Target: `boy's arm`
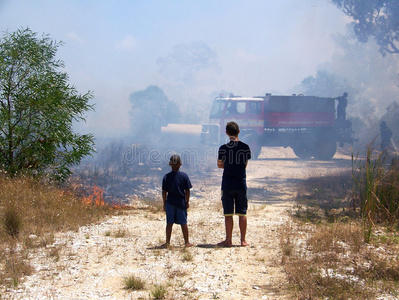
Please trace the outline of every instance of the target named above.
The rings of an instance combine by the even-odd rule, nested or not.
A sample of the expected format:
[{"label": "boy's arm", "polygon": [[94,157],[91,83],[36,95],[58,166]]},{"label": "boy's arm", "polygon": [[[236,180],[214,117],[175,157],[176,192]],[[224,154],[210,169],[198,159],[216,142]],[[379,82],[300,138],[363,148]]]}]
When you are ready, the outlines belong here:
[{"label": "boy's arm", "polygon": [[218,169],[219,168],[224,169],[224,164],[223,160],[218,159],[217,162]]},{"label": "boy's arm", "polygon": [[190,191],[189,189],[188,189],[186,190],[185,191],[185,197],[186,207],[188,210],[189,206]]},{"label": "boy's arm", "polygon": [[249,159],[251,159],[251,150],[248,148],[249,153],[247,153],[247,158],[245,168],[247,168]]},{"label": "boy's arm", "polygon": [[224,169],[224,160],[221,159],[223,158],[225,154],[225,150],[220,147],[218,153],[217,160],[217,164],[218,168]]},{"label": "boy's arm", "polygon": [[162,196],[163,202],[164,212],[165,210],[166,201],[167,195],[167,191],[163,190],[162,191]]}]

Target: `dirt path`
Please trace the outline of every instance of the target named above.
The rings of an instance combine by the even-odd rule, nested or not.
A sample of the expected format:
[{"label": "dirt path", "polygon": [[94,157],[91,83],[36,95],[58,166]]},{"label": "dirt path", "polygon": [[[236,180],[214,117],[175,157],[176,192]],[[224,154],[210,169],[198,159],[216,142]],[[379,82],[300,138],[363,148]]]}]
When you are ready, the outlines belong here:
[{"label": "dirt path", "polygon": [[[32,255],[31,262],[37,271],[15,290],[8,290],[3,298],[24,299],[152,299],[151,292],[157,285],[162,285],[166,290],[166,299],[288,299],[287,283],[281,264],[281,256],[277,231],[280,226],[289,220],[286,210],[293,206],[291,200],[296,192],[296,183],[304,178],[328,174],[350,167],[350,158],[342,155],[337,155],[335,159],[329,162],[312,161],[308,162],[297,160],[291,151],[279,148],[268,148],[263,151],[259,161],[250,161],[248,168],[248,192],[250,203],[247,240],[251,243],[250,247],[238,247],[239,235],[236,217],[233,238],[234,248],[218,248],[214,246],[224,238],[224,219],[221,213],[220,192],[220,183],[222,171],[215,169],[207,175],[207,179],[191,176],[193,187],[189,217],[189,227],[191,238],[196,247],[185,249],[180,228],[174,225],[172,236],[172,249],[159,249],[158,246],[164,242],[165,217],[163,212],[153,212],[139,201],[135,203],[137,209],[128,211],[126,215],[113,217],[100,224],[84,227],[76,233],[58,234],[55,244]],[[123,278],[132,275],[141,278],[145,283],[146,289],[139,291],[129,291],[124,289]]]}]

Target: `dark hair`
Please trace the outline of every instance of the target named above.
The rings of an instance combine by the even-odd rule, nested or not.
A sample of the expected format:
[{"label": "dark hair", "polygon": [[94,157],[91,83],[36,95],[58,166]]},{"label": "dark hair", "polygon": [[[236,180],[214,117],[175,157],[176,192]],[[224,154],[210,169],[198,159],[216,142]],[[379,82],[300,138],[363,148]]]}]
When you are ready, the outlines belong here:
[{"label": "dark hair", "polygon": [[172,165],[176,165],[181,164],[181,159],[179,155],[172,155],[170,159],[170,160],[169,164]]},{"label": "dark hair", "polygon": [[237,123],[232,121],[233,122],[228,122],[226,125],[226,131],[229,136],[237,136],[239,133],[239,127]]}]

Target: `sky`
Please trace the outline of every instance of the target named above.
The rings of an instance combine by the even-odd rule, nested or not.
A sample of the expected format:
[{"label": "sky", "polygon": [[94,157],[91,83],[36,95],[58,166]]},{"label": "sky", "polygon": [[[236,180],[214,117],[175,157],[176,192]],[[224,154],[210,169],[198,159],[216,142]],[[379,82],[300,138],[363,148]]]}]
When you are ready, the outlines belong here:
[{"label": "sky", "polygon": [[182,110],[193,108],[193,103],[209,105],[216,94],[223,91],[246,96],[264,95],[267,91],[276,94],[288,94],[307,76],[316,74],[318,66],[330,60],[335,51],[333,35],[345,32],[345,26],[351,21],[327,0],[184,0],[113,0],[0,0],[0,33],[29,27],[33,32],[49,34],[50,38],[64,43],[57,53],[57,57],[65,61],[65,70],[69,75],[70,81],[80,93],[93,92],[96,112],[88,115],[86,128],[96,134],[117,135],[129,130],[129,95],[153,85],[160,87],[171,101],[178,103]]}]

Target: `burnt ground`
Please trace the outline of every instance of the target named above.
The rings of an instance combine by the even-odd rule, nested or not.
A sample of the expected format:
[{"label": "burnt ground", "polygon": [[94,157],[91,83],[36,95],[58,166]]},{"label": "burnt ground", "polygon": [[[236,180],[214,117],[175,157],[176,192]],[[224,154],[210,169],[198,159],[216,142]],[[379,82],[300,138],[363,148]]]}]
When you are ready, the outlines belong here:
[{"label": "burnt ground", "polygon": [[[94,161],[83,164],[75,170],[74,181],[90,193],[91,186],[96,185],[103,189],[105,200],[110,203],[116,203],[129,204],[132,198],[154,201],[160,198],[162,177],[169,171],[168,158],[172,151],[166,150],[156,151],[156,159],[151,159],[151,150],[147,150],[147,156],[137,155],[141,159],[135,159],[132,163],[121,162],[110,164],[102,164],[103,158],[98,158]],[[249,199],[255,203],[262,204],[271,204],[291,197],[296,184],[302,180],[327,174],[331,175],[343,169],[350,169],[351,165],[350,155],[337,153],[331,161],[303,160],[296,157],[290,148],[273,147],[269,148],[264,147],[258,159],[250,161],[247,173],[248,179],[248,191]],[[216,166],[217,148],[197,148],[188,149],[184,148],[176,153],[182,154],[183,164],[181,170],[187,173],[195,184],[192,193],[201,197],[200,191],[207,186],[215,186],[220,185],[222,170],[218,170]]]}]

